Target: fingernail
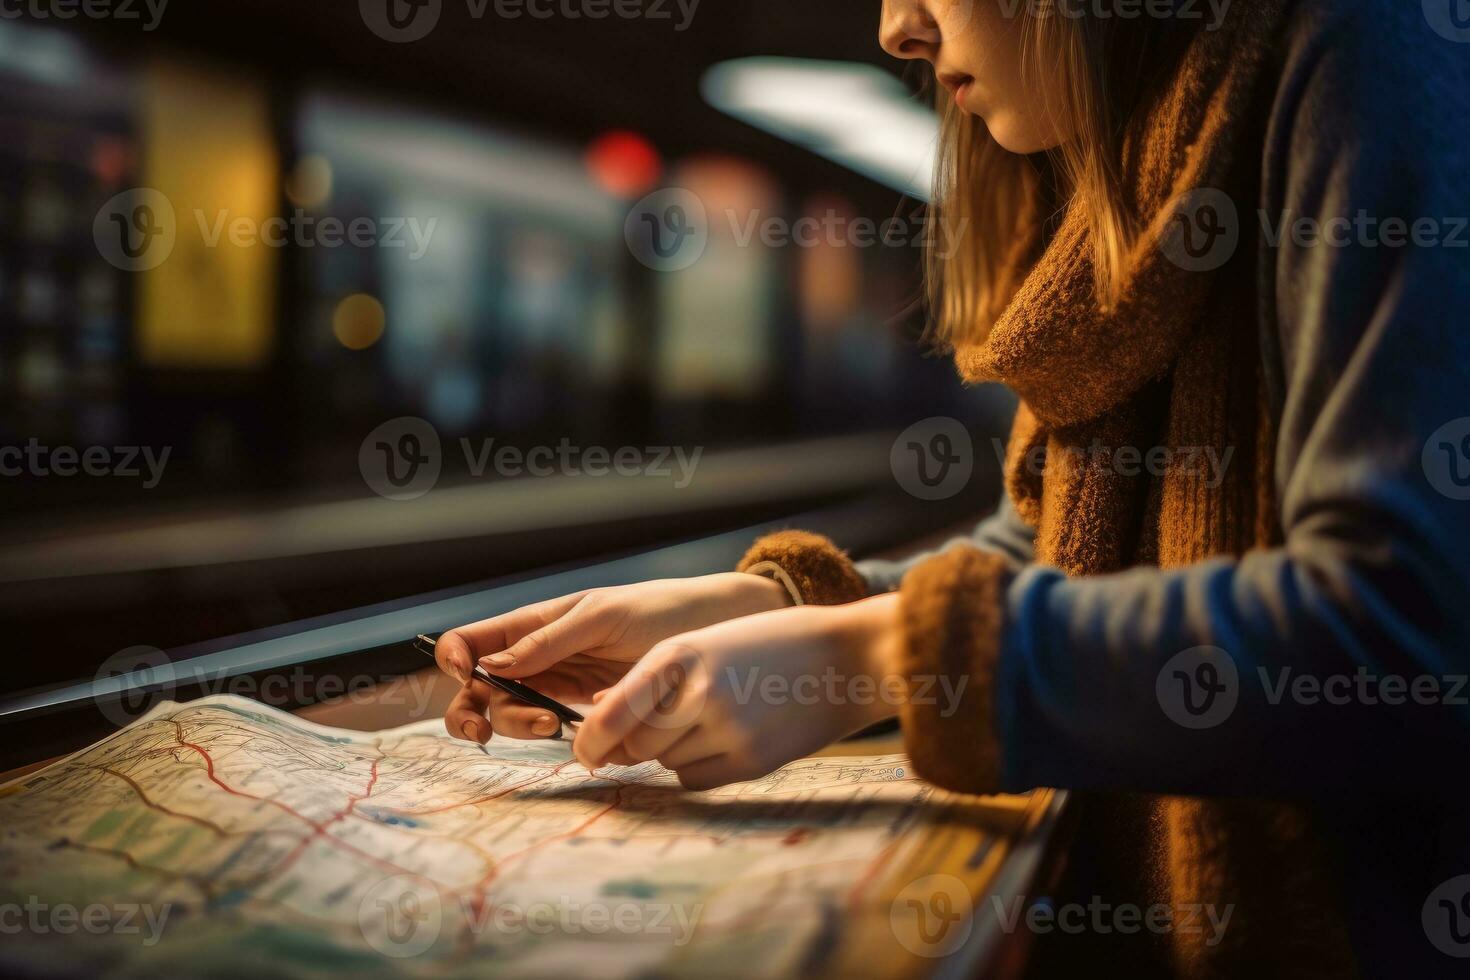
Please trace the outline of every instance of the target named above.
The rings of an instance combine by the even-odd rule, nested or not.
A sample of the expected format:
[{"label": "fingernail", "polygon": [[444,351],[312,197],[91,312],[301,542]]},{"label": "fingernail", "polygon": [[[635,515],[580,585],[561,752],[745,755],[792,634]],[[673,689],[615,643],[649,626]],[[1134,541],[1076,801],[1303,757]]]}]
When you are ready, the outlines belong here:
[{"label": "fingernail", "polygon": [[468,740],[478,742],[479,740],[476,727],[474,721],[466,721],[462,727],[462,732]]},{"label": "fingernail", "polygon": [[454,675],[461,684],[465,685],[469,683],[470,671],[461,663],[456,661],[451,663],[451,667]]},{"label": "fingernail", "polygon": [[507,653],[497,653],[481,659],[482,664],[487,664],[494,667],[503,668],[514,666],[517,662],[515,657]]},{"label": "fingernail", "polygon": [[532,728],[533,732],[539,735],[548,735],[552,734],[558,730],[558,725],[555,718],[549,715],[545,715],[537,718],[533,723]]}]

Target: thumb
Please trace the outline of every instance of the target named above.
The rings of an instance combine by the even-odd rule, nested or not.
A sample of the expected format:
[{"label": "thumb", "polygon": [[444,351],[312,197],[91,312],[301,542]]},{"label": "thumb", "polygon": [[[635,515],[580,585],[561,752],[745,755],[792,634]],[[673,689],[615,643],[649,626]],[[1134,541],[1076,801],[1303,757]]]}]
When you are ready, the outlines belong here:
[{"label": "thumb", "polygon": [[542,672],[573,655],[596,648],[604,644],[610,634],[615,617],[607,605],[588,601],[589,597],[584,597],[562,616],[524,636],[501,652],[482,659],[480,663],[489,671],[499,676],[514,679],[529,677]]}]

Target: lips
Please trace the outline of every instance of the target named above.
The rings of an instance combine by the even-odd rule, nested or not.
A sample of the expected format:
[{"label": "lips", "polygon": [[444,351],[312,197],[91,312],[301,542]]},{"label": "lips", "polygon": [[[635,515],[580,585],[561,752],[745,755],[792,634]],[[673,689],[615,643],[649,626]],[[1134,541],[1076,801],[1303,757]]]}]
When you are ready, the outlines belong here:
[{"label": "lips", "polygon": [[964,98],[969,91],[974,81],[973,77],[965,74],[957,73],[942,72],[937,75],[939,81],[953,96],[957,104],[961,104]]}]

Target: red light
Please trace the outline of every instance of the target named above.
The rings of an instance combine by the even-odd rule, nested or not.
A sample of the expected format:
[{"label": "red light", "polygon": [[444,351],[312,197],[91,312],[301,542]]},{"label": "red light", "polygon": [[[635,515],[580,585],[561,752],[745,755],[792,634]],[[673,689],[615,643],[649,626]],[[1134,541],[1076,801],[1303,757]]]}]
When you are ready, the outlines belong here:
[{"label": "red light", "polygon": [[90,156],[90,165],[93,172],[105,186],[115,186],[121,183],[132,164],[132,152],[128,145],[118,139],[110,138],[101,138],[93,145]]},{"label": "red light", "polygon": [[639,134],[626,131],[614,131],[601,136],[592,143],[586,154],[586,164],[594,179],[608,192],[621,197],[632,198],[652,188],[662,173],[662,162],[652,144]]}]

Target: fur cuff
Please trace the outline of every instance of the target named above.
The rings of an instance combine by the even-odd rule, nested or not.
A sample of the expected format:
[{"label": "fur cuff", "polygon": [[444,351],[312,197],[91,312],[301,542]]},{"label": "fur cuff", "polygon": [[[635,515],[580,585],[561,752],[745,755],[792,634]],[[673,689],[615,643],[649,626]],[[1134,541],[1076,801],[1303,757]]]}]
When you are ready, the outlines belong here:
[{"label": "fur cuff", "polygon": [[[840,605],[867,597],[866,584],[847,555],[826,537],[808,532],[789,530],[769,534],[757,540],[737,566],[737,571],[748,571],[776,578],[789,588],[794,585],[799,597],[798,604],[823,605]],[[769,563],[784,573],[789,583],[772,574],[770,567],[758,568],[764,563]]]},{"label": "fur cuff", "polygon": [[1000,788],[1002,751],[994,726],[993,696],[1004,612],[1004,591],[1010,576],[1002,556],[969,547],[949,548],[915,566],[906,574],[901,587],[902,656],[900,671],[907,685],[907,696],[900,713],[907,751],[919,776],[946,788],[969,793],[997,793]]}]

